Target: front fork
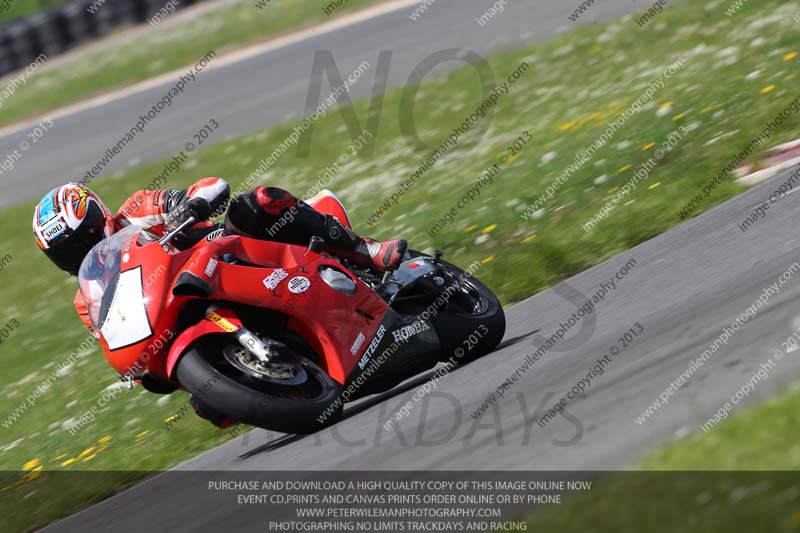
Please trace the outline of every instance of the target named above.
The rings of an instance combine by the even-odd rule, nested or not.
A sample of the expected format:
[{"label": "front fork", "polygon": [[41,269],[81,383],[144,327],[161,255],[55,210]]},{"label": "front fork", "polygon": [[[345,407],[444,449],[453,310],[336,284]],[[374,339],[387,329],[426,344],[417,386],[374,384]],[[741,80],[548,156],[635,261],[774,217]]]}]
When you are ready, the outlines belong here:
[{"label": "front fork", "polygon": [[235,324],[220,315],[216,312],[219,308],[212,305],[206,311],[205,319],[213,323],[225,333],[232,333],[234,337],[242,346],[256,357],[265,365],[269,365],[273,357],[277,357],[279,355],[272,349],[283,345],[275,341],[265,341],[261,339],[246,328]]}]

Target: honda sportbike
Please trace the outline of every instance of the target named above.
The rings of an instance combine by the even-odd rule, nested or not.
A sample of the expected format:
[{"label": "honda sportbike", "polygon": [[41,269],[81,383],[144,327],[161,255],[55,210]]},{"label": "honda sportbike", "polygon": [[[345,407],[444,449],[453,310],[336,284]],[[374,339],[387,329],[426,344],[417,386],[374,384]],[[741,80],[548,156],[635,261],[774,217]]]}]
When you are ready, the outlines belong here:
[{"label": "honda sportbike", "polygon": [[[323,252],[321,239],[313,236],[306,247],[241,237],[216,230],[186,249],[176,245],[176,237],[196,222],[191,219],[162,237],[132,225],[95,245],[80,267],[79,284],[96,333],[110,364],[132,388],[135,382],[154,393],[168,394],[181,389],[193,394],[200,404],[238,422],[286,433],[310,433],[335,422],[342,417],[344,402],[387,390],[442,361],[465,362],[492,352],[506,332],[503,308],[490,290],[470,273],[444,261],[439,250],[433,256],[411,251],[397,270],[380,274]],[[322,195],[312,206],[350,227],[348,215],[333,193]]]}]

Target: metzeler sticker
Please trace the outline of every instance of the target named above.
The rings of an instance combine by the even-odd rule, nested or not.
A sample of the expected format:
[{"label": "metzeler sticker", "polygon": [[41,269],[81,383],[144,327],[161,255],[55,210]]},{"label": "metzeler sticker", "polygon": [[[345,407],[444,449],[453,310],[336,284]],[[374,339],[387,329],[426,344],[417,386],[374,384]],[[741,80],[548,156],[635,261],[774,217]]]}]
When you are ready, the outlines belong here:
[{"label": "metzeler sticker", "polygon": [[298,276],[291,279],[288,284],[289,291],[295,294],[300,294],[306,292],[310,288],[311,284],[310,280],[303,276]]},{"label": "metzeler sticker", "polygon": [[354,356],[358,351],[358,349],[362,346],[364,341],[365,341],[365,336],[363,332],[361,332],[356,339],[351,347],[350,351]]},{"label": "metzeler sticker", "polygon": [[266,278],[263,281],[264,286],[269,290],[273,290],[277,288],[281,281],[282,281],[288,277],[288,273],[283,269],[279,269],[281,268],[275,270]]},{"label": "metzeler sticker", "polygon": [[359,361],[358,365],[360,369],[364,369],[372,357],[375,351],[383,338],[386,331],[385,325],[381,324],[374,338],[370,344],[362,357]]},{"label": "metzeler sticker", "polygon": [[218,262],[215,258],[211,258],[208,263],[204,271],[204,273],[208,278],[212,277],[217,267],[218,263]]},{"label": "metzeler sticker", "polygon": [[394,340],[398,343],[406,341],[413,336],[430,329],[430,326],[425,321],[417,321],[410,325],[401,328],[393,332]]}]

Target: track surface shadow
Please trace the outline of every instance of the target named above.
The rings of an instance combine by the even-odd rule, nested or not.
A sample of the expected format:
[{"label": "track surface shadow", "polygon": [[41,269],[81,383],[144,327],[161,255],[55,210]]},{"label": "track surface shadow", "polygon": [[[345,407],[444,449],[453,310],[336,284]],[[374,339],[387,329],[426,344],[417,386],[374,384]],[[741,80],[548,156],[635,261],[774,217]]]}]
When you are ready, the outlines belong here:
[{"label": "track surface shadow", "polygon": [[[432,379],[436,371],[434,369],[397,386],[385,392],[370,397],[345,410],[341,419],[337,424],[355,416],[381,403],[422,385]],[[240,455],[238,459],[243,460],[262,453],[274,451],[283,447],[313,436],[314,434],[306,435],[287,435],[271,440],[266,443],[244,453]],[[455,371],[460,367],[456,367],[451,371]]]},{"label": "track surface shadow", "polygon": [[[387,391],[374,395],[363,400],[345,410],[341,420],[337,424],[355,416],[383,402],[398,396],[408,391],[419,387],[432,380],[437,372],[438,366]],[[271,452],[313,436],[314,434],[307,435],[286,435],[273,439],[238,456],[238,460],[244,460],[263,453]],[[519,343],[541,330],[537,329],[528,333],[502,341],[494,351],[497,351]],[[450,367],[449,373],[457,372],[469,366],[474,360]]]}]

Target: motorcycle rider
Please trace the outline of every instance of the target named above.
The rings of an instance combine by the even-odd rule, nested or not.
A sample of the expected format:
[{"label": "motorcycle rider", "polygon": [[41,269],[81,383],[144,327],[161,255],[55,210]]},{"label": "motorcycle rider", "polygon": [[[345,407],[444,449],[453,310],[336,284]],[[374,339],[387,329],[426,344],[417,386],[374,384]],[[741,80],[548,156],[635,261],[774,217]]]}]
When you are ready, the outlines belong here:
[{"label": "motorcycle rider", "polygon": [[[381,242],[359,236],[332,216],[319,213],[306,203],[280,188],[263,186],[239,195],[229,202],[230,188],[226,181],[217,177],[208,177],[198,181],[185,190],[164,189],[158,190],[140,190],[128,198],[114,216],[94,192],[77,183],[67,183],[48,192],[35,207],[33,219],[33,233],[39,247],[60,269],[76,277],[82,261],[94,245],[128,225],[135,225],[161,235],[192,217],[198,222],[181,236],[181,244],[187,248],[220,226],[206,220],[227,207],[224,222],[224,231],[229,234],[300,245],[306,245],[312,236],[322,237],[326,251],[365,267],[380,271],[396,268],[404,257],[407,245],[404,238]],[[81,319],[88,328],[93,330],[86,306],[79,290],[73,302]],[[192,402],[199,415],[217,423],[213,416],[208,416],[201,412],[197,401]]]}]

